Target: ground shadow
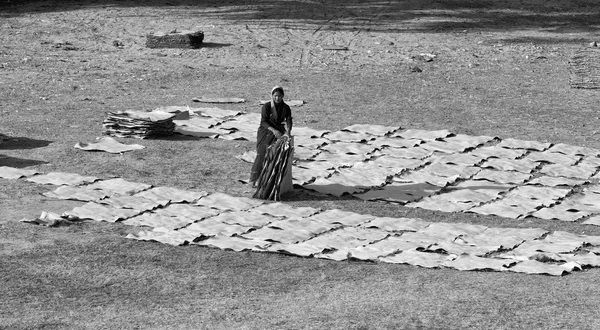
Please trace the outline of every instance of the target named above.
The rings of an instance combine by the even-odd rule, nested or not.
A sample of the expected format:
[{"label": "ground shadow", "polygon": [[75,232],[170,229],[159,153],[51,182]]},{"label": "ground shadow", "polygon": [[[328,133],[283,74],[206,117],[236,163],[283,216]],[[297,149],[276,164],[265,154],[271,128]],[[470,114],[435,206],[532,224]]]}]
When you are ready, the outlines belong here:
[{"label": "ground shadow", "polygon": [[211,138],[207,137],[200,137],[188,135],[185,135],[176,133],[176,134],[171,135],[167,136],[155,136],[148,139],[151,140],[156,140],[175,141],[190,141],[207,140]]},{"label": "ground shadow", "polygon": [[45,164],[49,163],[45,161],[18,158],[7,156],[0,154],[0,166],[3,166],[17,168],[23,168],[37,165]]},{"label": "ground shadow", "polygon": [[294,190],[286,193],[281,196],[282,201],[303,201],[310,200],[329,201],[352,200],[379,201],[403,204],[416,201],[433,194],[443,188],[426,183],[408,183],[397,186],[391,185],[384,185],[383,187],[347,186],[339,184],[323,185],[316,186],[308,184],[306,187],[298,185],[294,185]]},{"label": "ground shadow", "polygon": [[206,0],[202,1],[188,0],[132,0],[128,1],[106,0],[86,1],[32,0],[0,0],[0,16],[13,17],[36,12],[57,12],[81,10],[91,8],[163,8],[170,11],[168,14],[180,17],[193,17],[231,21],[237,24],[261,24],[296,29],[305,29],[317,31],[328,30],[374,31],[396,33],[405,33],[477,29],[496,30],[549,29],[564,33],[598,31],[597,24],[600,18],[600,3],[596,0],[519,0],[398,0],[392,1],[370,0],[340,0],[318,1],[294,0]]},{"label": "ground shadow", "polygon": [[294,185],[294,189],[281,195],[281,202],[306,201],[330,201],[353,200],[359,200],[359,199],[350,194],[345,194],[338,196],[327,194],[320,193],[316,191],[308,189],[298,185]]},{"label": "ground shadow", "polygon": [[53,141],[42,140],[38,140],[25,137],[18,137],[0,136],[0,150],[12,150],[27,149],[31,149],[45,147],[52,143]]},{"label": "ground shadow", "polygon": [[225,43],[207,42],[202,42],[200,48],[220,48],[232,46],[233,45],[229,43]]}]

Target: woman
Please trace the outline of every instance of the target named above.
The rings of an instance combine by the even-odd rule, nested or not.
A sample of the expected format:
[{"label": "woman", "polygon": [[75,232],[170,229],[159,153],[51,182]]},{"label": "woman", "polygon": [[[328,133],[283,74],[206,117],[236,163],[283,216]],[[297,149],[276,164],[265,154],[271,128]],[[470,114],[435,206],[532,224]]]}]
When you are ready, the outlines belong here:
[{"label": "woman", "polygon": [[284,135],[290,137],[292,126],[292,116],[290,107],[283,101],[284,95],[283,87],[277,86],[271,90],[271,102],[264,104],[261,113],[261,121],[257,133],[257,155],[253,165],[249,182],[254,188],[261,173],[266,152],[268,146]]}]

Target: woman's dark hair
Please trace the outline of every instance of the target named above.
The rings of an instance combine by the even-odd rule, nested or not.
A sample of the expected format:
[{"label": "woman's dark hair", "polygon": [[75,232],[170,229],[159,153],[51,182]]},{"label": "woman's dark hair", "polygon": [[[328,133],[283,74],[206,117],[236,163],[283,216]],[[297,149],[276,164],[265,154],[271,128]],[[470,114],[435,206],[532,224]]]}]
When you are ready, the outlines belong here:
[{"label": "woman's dark hair", "polygon": [[282,87],[277,86],[272,89],[272,91],[271,95],[272,95],[276,92],[280,92],[282,95],[283,97],[284,95],[284,91]]}]

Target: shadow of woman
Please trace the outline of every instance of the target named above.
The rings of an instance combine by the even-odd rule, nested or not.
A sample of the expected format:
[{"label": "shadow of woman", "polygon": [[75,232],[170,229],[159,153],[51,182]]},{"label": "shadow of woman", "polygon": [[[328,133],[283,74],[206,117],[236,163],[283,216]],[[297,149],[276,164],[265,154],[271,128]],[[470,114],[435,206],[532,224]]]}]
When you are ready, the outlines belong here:
[{"label": "shadow of woman", "polygon": [[341,196],[337,196],[329,194],[324,194],[313,190],[307,189],[303,187],[298,185],[294,185],[294,189],[285,193],[281,195],[281,202],[304,201],[332,201],[355,200],[360,200],[354,196],[350,194],[342,194]]}]

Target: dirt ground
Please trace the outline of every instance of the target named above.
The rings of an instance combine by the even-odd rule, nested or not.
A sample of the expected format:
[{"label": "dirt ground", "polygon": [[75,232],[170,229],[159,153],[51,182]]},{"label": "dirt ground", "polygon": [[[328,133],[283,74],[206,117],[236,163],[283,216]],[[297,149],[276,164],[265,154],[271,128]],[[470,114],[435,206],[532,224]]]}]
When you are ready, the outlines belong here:
[{"label": "dirt ground", "polygon": [[[114,157],[72,149],[77,142],[91,142],[103,134],[101,123],[107,111],[131,109],[149,110],[168,105],[207,106],[192,102],[193,97],[242,97],[249,101],[224,108],[259,112],[258,100],[266,99],[272,85],[284,85],[287,99],[303,99],[307,105],[294,109],[295,125],[334,131],[355,123],[388,124],[417,129],[446,129],[458,133],[565,143],[600,148],[597,111],[598,95],[595,91],[569,88],[569,58],[577,50],[598,38],[596,22],[598,5],[592,1],[479,1],[339,1],[327,2],[270,1],[136,2],[3,1],[1,7],[0,90],[1,132],[13,139],[2,144],[2,166],[30,166],[45,172],[58,170],[100,176],[117,176],[148,181],[153,184],[174,185],[243,194],[246,188],[237,182],[248,170],[233,161],[233,157],[254,147],[251,142],[196,141],[184,138],[142,141],[148,147],[145,151]],[[205,46],[199,49],[151,49],[145,47],[147,33],[175,30],[199,30],[205,33]],[[3,204],[5,219],[35,214],[40,210],[34,197],[7,187]],[[433,54],[429,62],[420,54]],[[33,206],[23,211],[22,204]]]},{"label": "dirt ground", "polygon": [[[102,135],[102,123],[107,111],[131,109],[148,110],[170,105],[208,106],[192,102],[195,97],[242,97],[248,102],[221,106],[227,109],[259,112],[259,100],[268,99],[272,86],[283,85],[288,99],[304,100],[307,104],[293,109],[295,125],[335,131],[353,124],[377,124],[429,130],[447,129],[455,133],[552,142],[600,148],[599,91],[569,87],[569,59],[576,51],[599,39],[600,5],[594,0],[404,0],[260,1],[254,0],[202,1],[180,0],[154,1],[36,1],[0,0],[0,133],[5,134],[0,145],[0,166],[26,167],[44,172],[58,171],[92,175],[102,178],[117,177],[152,184],[248,196],[248,188],[237,180],[247,178],[249,166],[234,157],[254,148],[253,142],[210,140],[179,136],[149,140],[120,139],[125,143],[142,143],[146,149],[121,155],[81,151],[72,147],[78,142],[92,142]],[[17,220],[38,216],[41,211],[62,212],[80,204],[46,198],[39,194],[53,188],[16,180],[0,180],[0,246],[9,254],[54,243],[51,235],[36,227],[24,227]],[[389,216],[413,216],[435,221],[458,221],[500,226],[528,226],[600,234],[600,230],[572,224],[561,224],[442,213],[334,198],[317,201],[297,191],[290,203],[335,208]],[[199,30],[205,33],[204,46],[198,49],[152,49],[145,46],[147,33],[176,30]],[[83,234],[55,234],[75,242],[89,239]],[[93,230],[124,236],[127,228]],[[38,234],[47,238],[31,242]]]}]

